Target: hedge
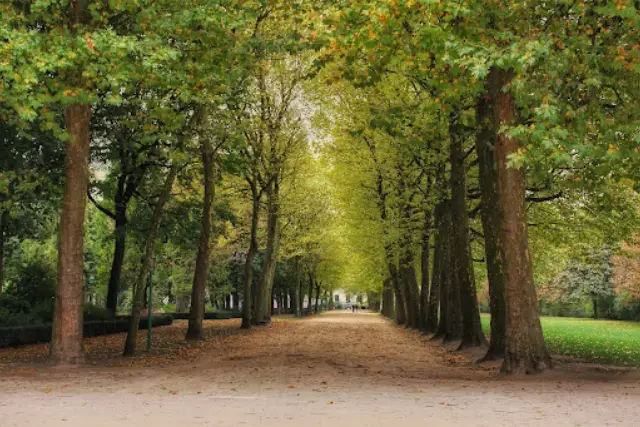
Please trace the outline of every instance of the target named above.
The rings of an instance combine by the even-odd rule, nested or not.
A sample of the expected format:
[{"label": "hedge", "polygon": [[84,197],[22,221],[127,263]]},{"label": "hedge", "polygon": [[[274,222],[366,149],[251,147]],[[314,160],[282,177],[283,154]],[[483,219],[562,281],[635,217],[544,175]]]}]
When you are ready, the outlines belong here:
[{"label": "hedge", "polygon": [[[46,325],[38,326],[4,327],[0,327],[0,348],[47,342],[51,341],[52,327],[51,323]],[[110,334],[128,332],[129,321],[127,317],[120,317],[113,320],[100,320],[83,322],[83,331],[84,337],[91,337]],[[161,326],[170,325],[173,321],[173,316],[164,314],[153,317],[152,322],[153,326]],[[139,324],[139,329],[147,329],[148,325],[148,318],[142,318]]]},{"label": "hedge", "polygon": [[[218,320],[236,318],[241,318],[242,314],[239,312],[205,312],[204,317],[205,320]],[[164,313],[171,315],[174,319],[179,320],[189,320],[189,313],[181,313],[175,312],[173,313]]]}]

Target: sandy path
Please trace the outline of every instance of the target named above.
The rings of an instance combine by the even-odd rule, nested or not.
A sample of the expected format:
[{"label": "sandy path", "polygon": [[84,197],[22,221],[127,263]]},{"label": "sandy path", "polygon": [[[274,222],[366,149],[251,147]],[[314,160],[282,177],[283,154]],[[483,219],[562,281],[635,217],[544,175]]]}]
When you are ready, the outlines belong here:
[{"label": "sandy path", "polygon": [[[195,356],[186,349],[182,358],[162,362],[160,357],[122,366],[111,363],[64,371],[43,368],[0,371],[0,426],[129,426],[145,424],[160,426],[352,426],[594,426],[636,426],[640,424],[640,384],[633,375],[605,375],[575,378],[574,373],[561,369],[534,379],[506,380],[498,377],[494,369],[471,368],[462,357],[449,355],[414,332],[401,329],[375,315],[334,312],[302,320],[282,319],[269,326],[246,333],[225,334],[196,349]],[[235,329],[238,325],[229,321],[228,330]]]}]

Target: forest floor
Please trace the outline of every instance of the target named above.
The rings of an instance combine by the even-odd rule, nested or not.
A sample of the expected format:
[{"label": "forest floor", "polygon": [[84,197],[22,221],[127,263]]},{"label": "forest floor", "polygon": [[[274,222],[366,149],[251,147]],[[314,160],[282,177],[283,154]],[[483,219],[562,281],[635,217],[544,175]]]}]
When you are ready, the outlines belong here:
[{"label": "forest floor", "polygon": [[[486,366],[472,365],[470,354],[452,354],[414,331],[401,328],[375,314],[343,312],[332,312],[303,319],[280,317],[270,325],[249,331],[240,331],[238,320],[206,321],[208,341],[191,346],[182,340],[186,327],[186,320],[154,331],[154,350],[126,360],[119,356],[124,338],[123,334],[86,339],[87,364],[75,369],[52,368],[43,363],[47,345],[0,350],[0,426],[127,426],[142,425],[167,426],[369,426],[550,426],[631,426],[640,425],[640,374],[635,369],[618,369],[567,362],[542,375],[524,378],[506,378],[499,375],[497,364]],[[138,344],[144,349],[144,335]]]}]

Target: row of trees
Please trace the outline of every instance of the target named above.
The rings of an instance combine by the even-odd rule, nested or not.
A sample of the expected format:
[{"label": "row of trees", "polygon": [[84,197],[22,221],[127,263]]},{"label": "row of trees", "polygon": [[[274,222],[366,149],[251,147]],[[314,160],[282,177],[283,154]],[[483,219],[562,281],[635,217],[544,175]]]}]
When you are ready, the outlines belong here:
[{"label": "row of trees", "polygon": [[[243,301],[243,328],[270,321],[278,260],[284,251],[296,286],[281,286],[278,295],[290,287],[286,300],[296,301],[298,314],[309,278],[309,307],[313,291],[318,302],[323,278],[331,277],[324,267],[322,233],[314,233],[319,213],[328,209],[327,203],[305,209],[307,191],[316,191],[316,200],[323,195],[318,183],[304,176],[315,163],[307,138],[308,113],[302,96],[304,84],[314,73],[312,44],[297,25],[309,8],[284,2],[195,2],[187,8],[177,2],[101,2],[75,0],[69,1],[7,2],[0,6],[2,49],[0,96],[2,112],[2,258],[4,262],[4,242],[24,242],[30,228],[24,219],[41,209],[43,213],[34,219],[52,218],[61,196],[57,245],[57,283],[55,287],[51,357],[55,363],[78,363],[83,360],[82,335],[84,299],[103,301],[112,316],[122,307],[123,275],[131,285],[127,292],[132,314],[124,352],[126,356],[134,353],[139,316],[146,302],[146,284],[157,259],[167,263],[161,270],[176,277],[191,269],[190,314],[186,339],[202,340],[207,282],[223,270],[233,249],[244,263],[243,285],[234,289]],[[103,278],[109,273],[105,295],[89,287],[92,273]],[[260,251],[262,262],[259,277],[254,277],[254,260]],[[221,259],[221,267],[210,269],[213,259]],[[93,266],[110,258],[110,266]],[[212,251],[216,239],[220,247],[217,254]],[[87,230],[87,200],[91,202]],[[98,211],[107,221],[95,217]],[[112,241],[113,250],[104,249]],[[16,283],[20,277],[6,278]]]},{"label": "row of trees", "polygon": [[[75,363],[82,361],[82,312],[86,294],[115,314],[127,298],[132,321],[124,353],[132,354],[148,277],[156,260],[167,298],[187,292],[190,311],[187,339],[202,339],[206,296],[233,294],[243,301],[243,328],[270,321],[273,295],[300,314],[305,293],[318,302],[338,284],[380,295],[383,313],[408,326],[422,329],[446,340],[460,340],[462,348],[486,345],[478,309],[477,283],[488,279],[492,319],[488,358],[503,357],[505,373],[538,372],[551,365],[540,325],[536,283],[545,283],[559,273],[574,244],[614,248],[637,228],[638,112],[638,5],[632,0],[593,2],[548,2],[302,1],[197,1],[185,6],[174,1],[111,2],[43,0],[6,2],[0,7],[0,111],[2,115],[1,262],[6,240],[12,257],[33,233],[53,234],[56,226],[40,227],[58,218],[57,271],[51,352],[54,362]],[[9,283],[21,274],[11,265]],[[28,215],[39,222],[36,228],[24,220]]]},{"label": "row of trees", "polygon": [[[346,220],[353,224],[350,247],[362,254],[361,278],[383,292],[383,313],[410,327],[420,328],[445,341],[460,340],[459,349],[485,345],[478,308],[476,276],[488,280],[492,335],[485,360],[504,357],[504,373],[536,373],[552,365],[540,324],[535,282],[544,283],[558,274],[568,253],[577,245],[614,246],[637,230],[637,186],[638,138],[637,115],[639,52],[637,43],[638,5],[631,1],[601,2],[403,2],[353,2],[335,21],[334,61],[325,70],[325,81],[338,87],[328,97],[335,141],[327,150],[335,165],[335,181],[342,189]],[[607,284],[591,284],[593,294]],[[348,206],[358,188],[357,205]],[[541,263],[534,271],[534,259]]]}]

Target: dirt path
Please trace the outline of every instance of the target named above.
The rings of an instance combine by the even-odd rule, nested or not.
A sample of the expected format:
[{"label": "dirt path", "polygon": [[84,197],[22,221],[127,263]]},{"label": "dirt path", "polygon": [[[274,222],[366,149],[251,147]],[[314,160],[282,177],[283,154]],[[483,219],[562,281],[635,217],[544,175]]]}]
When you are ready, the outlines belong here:
[{"label": "dirt path", "polygon": [[[580,426],[634,426],[640,424],[640,385],[636,376],[604,374],[596,376],[562,368],[542,377],[515,380],[500,378],[494,368],[471,367],[464,357],[451,355],[425,340],[417,333],[399,328],[376,315],[333,312],[302,320],[285,318],[249,333],[238,332],[236,321],[208,323],[209,342],[189,348],[175,338],[184,333],[184,321],[157,333],[165,349],[149,356],[124,360],[115,356],[121,345],[122,335],[88,341],[89,365],[79,369],[60,371],[36,365],[20,352],[0,353],[0,404],[0,426],[129,426],[147,424],[158,426],[375,426]],[[37,358],[43,350],[35,346],[28,353]]]}]

